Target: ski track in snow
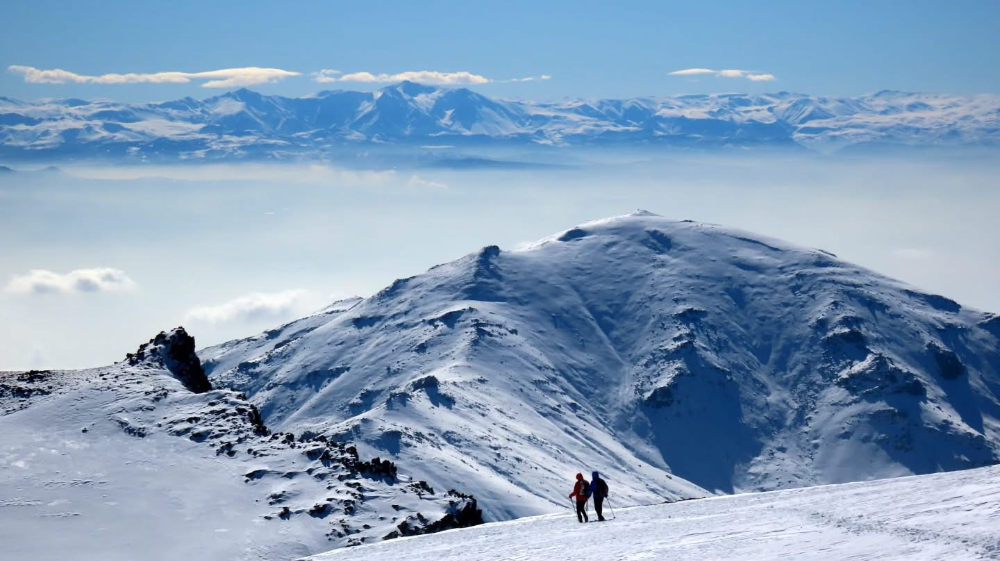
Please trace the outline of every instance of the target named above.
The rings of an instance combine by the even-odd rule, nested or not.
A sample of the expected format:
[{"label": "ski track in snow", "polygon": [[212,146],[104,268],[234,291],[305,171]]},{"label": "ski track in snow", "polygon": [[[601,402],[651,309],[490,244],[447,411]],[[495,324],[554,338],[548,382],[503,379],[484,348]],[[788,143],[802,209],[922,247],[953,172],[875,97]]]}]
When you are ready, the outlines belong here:
[{"label": "ski track in snow", "polygon": [[1000,559],[1000,468],[994,467],[950,473],[704,499],[616,510],[617,518],[606,523],[579,524],[572,514],[541,516],[330,552],[309,558],[313,561],[382,560],[400,561],[461,558],[465,561],[514,560],[637,561],[651,559],[702,559],[747,561],[778,558],[875,560],[898,559],[919,560]]}]

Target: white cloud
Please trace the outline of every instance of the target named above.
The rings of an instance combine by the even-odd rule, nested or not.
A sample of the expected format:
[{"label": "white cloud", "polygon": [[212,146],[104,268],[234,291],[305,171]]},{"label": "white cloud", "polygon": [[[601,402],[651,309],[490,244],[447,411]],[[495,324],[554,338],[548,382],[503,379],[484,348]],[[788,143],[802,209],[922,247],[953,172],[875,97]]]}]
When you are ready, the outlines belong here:
[{"label": "white cloud", "polygon": [[711,74],[717,77],[736,78],[745,78],[754,81],[771,81],[775,79],[774,74],[764,73],[758,73],[755,71],[736,69],[728,69],[716,70],[704,68],[690,68],[669,72],[668,75],[676,76],[691,76]]},{"label": "white cloud", "polygon": [[697,68],[690,68],[688,69],[679,70],[668,73],[670,75],[685,76],[692,75],[711,74],[717,72],[711,69]]},{"label": "white cloud", "polygon": [[344,74],[342,71],[330,69],[324,69],[313,73],[312,72],[313,81],[320,83],[329,83],[339,81],[340,76]]},{"label": "white cloud", "polygon": [[138,73],[90,75],[79,74],[61,69],[42,70],[28,66],[13,65],[8,67],[8,71],[22,75],[25,82],[39,84],[65,84],[70,83],[93,84],[175,83],[189,83],[193,80],[206,80],[200,85],[207,88],[226,88],[256,85],[280,81],[284,78],[301,75],[297,72],[273,68],[248,67],[223,69],[201,72],[180,72],[176,71],[149,73]]},{"label": "white cloud", "polygon": [[5,287],[6,292],[16,294],[78,293],[111,292],[129,290],[135,287],[135,283],[121,270],[110,268],[93,268],[91,269],[79,269],[62,274],[46,270],[32,270],[27,274],[13,277]]},{"label": "white cloud", "polygon": [[277,319],[289,316],[294,313],[302,310],[307,291],[300,289],[295,289],[272,293],[251,293],[214,306],[195,307],[187,311],[186,320],[203,322],[213,324]]},{"label": "white cloud", "polygon": [[407,187],[426,188],[444,190],[448,189],[448,185],[442,182],[435,181],[422,178],[416,175],[412,175],[407,183]]},{"label": "white cloud", "polygon": [[491,80],[483,76],[463,71],[458,72],[420,71],[407,71],[394,74],[362,72],[345,73],[335,70],[324,69],[313,73],[314,80],[319,83],[342,82],[383,83],[390,83],[404,81],[412,81],[426,84],[447,85],[475,85],[489,83]]},{"label": "white cloud", "polygon": [[539,76],[532,76],[521,78],[515,78],[508,80],[503,80],[500,82],[532,82],[538,80],[544,81],[547,80],[551,80],[551,75],[543,74]]}]

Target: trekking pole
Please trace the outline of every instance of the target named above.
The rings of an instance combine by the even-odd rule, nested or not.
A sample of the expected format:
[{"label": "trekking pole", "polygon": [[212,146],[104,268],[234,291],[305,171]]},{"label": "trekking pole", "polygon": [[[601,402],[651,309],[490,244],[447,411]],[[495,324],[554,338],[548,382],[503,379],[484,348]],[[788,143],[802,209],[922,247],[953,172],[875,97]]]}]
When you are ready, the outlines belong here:
[{"label": "trekking pole", "polygon": [[608,503],[609,510],[611,511],[612,517],[614,520],[616,517],[613,508],[610,503],[610,499],[607,497],[605,497],[605,499]]}]

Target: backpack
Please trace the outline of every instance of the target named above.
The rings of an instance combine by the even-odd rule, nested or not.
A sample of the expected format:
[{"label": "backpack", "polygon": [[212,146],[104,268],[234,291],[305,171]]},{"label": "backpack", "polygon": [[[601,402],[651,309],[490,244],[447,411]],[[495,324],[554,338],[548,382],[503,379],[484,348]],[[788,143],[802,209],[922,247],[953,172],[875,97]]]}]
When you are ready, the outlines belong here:
[{"label": "backpack", "polygon": [[597,489],[596,489],[598,493],[602,498],[607,497],[609,489],[607,484],[604,479],[598,478],[597,481]]},{"label": "backpack", "polygon": [[578,488],[576,498],[579,501],[586,501],[589,497],[589,483],[585,480],[581,480],[577,482]]}]

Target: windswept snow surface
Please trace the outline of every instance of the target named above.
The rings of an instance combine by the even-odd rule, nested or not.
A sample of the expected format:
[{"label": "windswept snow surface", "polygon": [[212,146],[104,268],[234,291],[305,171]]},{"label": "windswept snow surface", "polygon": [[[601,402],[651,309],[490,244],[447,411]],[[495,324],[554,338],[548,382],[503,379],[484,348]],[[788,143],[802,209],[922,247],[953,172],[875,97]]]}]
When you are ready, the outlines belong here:
[{"label": "windswept snow surface", "polygon": [[604,473],[622,506],[739,491],[767,490],[981,467],[1000,460],[1000,319],[841,261],[831,254],[731,229],[639,212],[578,226],[512,252],[490,247],[396,283],[370,298],[245,339],[206,349],[200,353],[212,382],[246,392],[276,430],[308,431],[355,443],[368,455],[388,455],[434,486],[463,488],[476,495],[490,521],[562,510],[576,471]]},{"label": "windswept snow surface", "polygon": [[303,556],[341,546],[382,540],[388,536],[423,532],[437,522],[445,527],[467,526],[447,517],[454,514],[474,515],[474,501],[467,496],[429,487],[404,473],[374,469],[369,456],[360,460],[351,447],[299,435],[268,434],[243,396],[225,388],[193,394],[166,370],[144,362],[79,371],[0,372],[0,559],[41,561],[226,560],[265,561]]},{"label": "windswept snow surface", "polygon": [[1000,468],[993,467],[942,474],[724,497],[617,510],[617,518],[605,523],[579,524],[571,514],[542,516],[337,551],[312,557],[310,561],[423,561],[430,559],[556,561],[626,561],[679,559],[751,561],[781,559],[850,559],[854,561],[1000,559]]}]

